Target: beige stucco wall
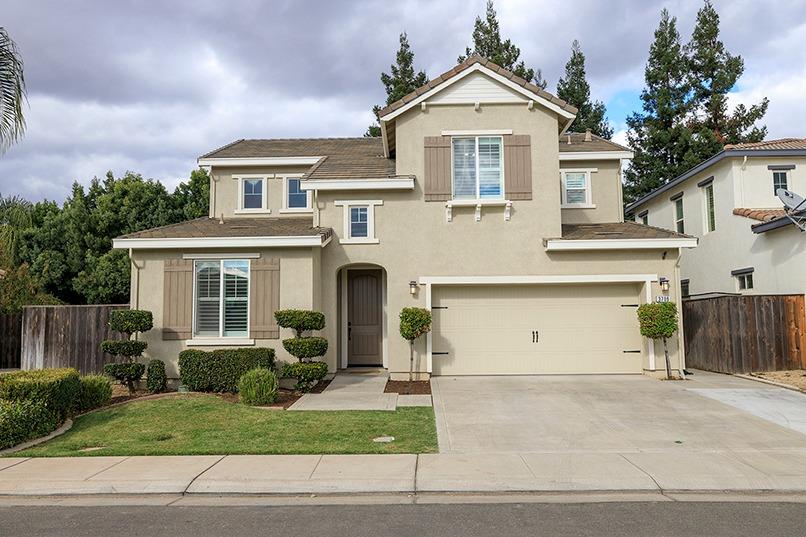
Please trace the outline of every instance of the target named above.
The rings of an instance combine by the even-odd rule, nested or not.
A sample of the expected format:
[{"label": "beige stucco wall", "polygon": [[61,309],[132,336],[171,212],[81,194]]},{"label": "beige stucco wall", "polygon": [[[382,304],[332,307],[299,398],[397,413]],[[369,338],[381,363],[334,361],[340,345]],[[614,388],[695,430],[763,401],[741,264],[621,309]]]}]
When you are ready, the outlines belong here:
[{"label": "beige stucco wall", "polygon": [[[133,308],[149,310],[153,313],[155,329],[140,336],[150,344],[145,354],[146,359],[157,358],[165,361],[168,377],[178,378],[177,360],[179,352],[189,347],[183,341],[162,339],[161,332],[163,309],[164,263],[166,259],[179,259],[185,253],[194,252],[173,251],[142,250],[133,252],[132,259],[133,264],[131,304]],[[240,248],[236,250],[205,250],[204,253],[220,252],[230,254],[234,252],[256,254],[272,258],[280,258],[280,308],[318,309],[316,286],[320,249],[300,248],[268,249]],[[287,361],[294,359],[286,353],[281,344],[283,338],[293,337],[293,330],[280,329],[280,339],[255,339],[255,346],[275,348],[278,360]],[[204,349],[209,347],[192,347]]]},{"label": "beige stucco wall", "polygon": [[583,169],[596,169],[597,171],[590,174],[591,186],[591,200],[595,208],[562,208],[562,222],[568,224],[619,222],[623,221],[623,206],[621,184],[621,167],[620,160],[579,160],[560,162],[560,170]]},{"label": "beige stucco wall", "polygon": [[[308,170],[309,166],[274,166],[270,167],[230,168],[213,168],[211,174],[211,216],[218,218],[223,214],[225,218],[242,216],[246,217],[265,216],[275,217],[282,216],[284,187],[282,174],[301,174]],[[254,176],[264,175],[268,177],[267,202],[269,212],[236,214],[239,193],[237,176],[239,173]]]}]

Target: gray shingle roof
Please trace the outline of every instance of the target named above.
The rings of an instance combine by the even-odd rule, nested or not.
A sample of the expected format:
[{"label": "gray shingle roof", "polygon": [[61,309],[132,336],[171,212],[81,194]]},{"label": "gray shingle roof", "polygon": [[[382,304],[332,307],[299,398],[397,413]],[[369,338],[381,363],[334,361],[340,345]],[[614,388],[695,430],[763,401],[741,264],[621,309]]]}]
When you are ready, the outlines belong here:
[{"label": "gray shingle roof", "polygon": [[332,228],[314,227],[312,218],[298,217],[270,218],[226,218],[223,223],[217,218],[202,217],[197,219],[141,231],[117,237],[123,239],[185,238],[244,237],[319,236],[327,237],[332,234]]},{"label": "gray shingle roof", "polygon": [[587,224],[562,224],[562,240],[626,239],[670,239],[691,238],[690,236],[664,229],[628,221],[623,222]]},{"label": "gray shingle roof", "polygon": [[591,133],[591,141],[585,141],[585,133],[566,132],[560,136],[560,140],[559,149],[560,153],[577,152],[595,152],[618,151],[625,151],[630,152],[633,150]]}]

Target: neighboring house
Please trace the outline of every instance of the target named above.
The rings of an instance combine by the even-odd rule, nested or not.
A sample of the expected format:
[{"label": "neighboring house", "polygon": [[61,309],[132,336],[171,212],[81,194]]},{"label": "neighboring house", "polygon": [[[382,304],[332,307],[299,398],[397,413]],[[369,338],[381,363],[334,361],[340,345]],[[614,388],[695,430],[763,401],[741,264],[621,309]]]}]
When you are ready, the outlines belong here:
[{"label": "neighboring house", "polygon": [[684,253],[681,263],[681,273],[683,294],[699,295],[711,293],[788,294],[793,293],[802,294],[806,288],[806,237],[784,214],[783,205],[775,193],[780,187],[806,195],[806,139],[788,139],[726,146],[723,151],[629,205],[625,211],[639,222],[685,233],[699,238],[699,248]]},{"label": "neighboring house", "polygon": [[[418,378],[434,375],[558,373],[662,373],[664,359],[639,334],[635,308],[663,294],[661,280],[677,281],[676,264],[681,248],[696,246],[696,238],[623,221],[620,175],[622,160],[633,156],[626,148],[588,134],[564,133],[577,112],[572,106],[476,55],[380,112],[381,138],[240,140],[201,156],[197,162],[211,173],[210,217],[127,235],[115,240],[115,248],[129,249],[132,262],[131,307],[153,310],[156,329],[147,335],[150,354],[169,361],[183,349],[257,345],[276,348],[280,359],[289,360],[279,340],[292,335],[277,326],[272,315],[277,308],[309,308],[325,312],[328,324],[322,334],[331,343],[325,359],[331,370],[353,366],[386,367],[393,378],[406,378],[409,367],[408,344],[398,334],[400,309],[416,305],[434,311],[434,330],[416,343]],[[675,369],[684,367],[677,339],[671,345]]]}]

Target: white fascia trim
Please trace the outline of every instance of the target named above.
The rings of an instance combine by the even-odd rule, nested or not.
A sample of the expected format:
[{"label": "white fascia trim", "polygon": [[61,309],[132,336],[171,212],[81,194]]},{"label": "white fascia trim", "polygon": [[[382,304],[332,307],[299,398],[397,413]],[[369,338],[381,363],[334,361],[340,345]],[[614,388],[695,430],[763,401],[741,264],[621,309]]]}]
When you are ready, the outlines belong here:
[{"label": "white fascia trim", "polygon": [[202,158],[198,159],[198,166],[282,166],[305,165],[311,165],[315,164],[323,157],[319,156],[307,157],[249,157],[227,158]]},{"label": "white fascia trim", "polygon": [[478,206],[505,206],[512,203],[511,200],[503,199],[481,198],[476,199],[454,199],[446,201],[446,206],[451,207]]},{"label": "white fascia trim", "polygon": [[612,160],[631,159],[635,156],[633,152],[625,151],[605,151],[601,152],[561,152],[559,155],[559,161],[593,160]]},{"label": "white fascia trim", "polygon": [[658,274],[596,274],[592,275],[533,275],[511,276],[427,276],[419,278],[419,284],[424,285],[513,285],[591,283],[620,283],[658,281]]},{"label": "white fascia trim", "polygon": [[476,136],[499,135],[509,135],[513,134],[513,129],[491,129],[489,130],[445,130],[441,131],[441,136]]},{"label": "white fascia trim", "polygon": [[232,214],[243,215],[248,215],[253,214],[260,215],[266,215],[271,213],[271,209],[235,209]]},{"label": "white fascia trim", "polygon": [[561,204],[560,209],[594,209],[598,206],[596,204],[586,203],[581,204]]},{"label": "white fascia trim", "polygon": [[334,202],[334,206],[353,206],[357,205],[368,206],[374,206],[383,205],[383,200],[338,200]]},{"label": "white fascia trim", "polygon": [[300,188],[303,190],[330,191],[343,190],[412,190],[414,187],[414,178],[395,179],[387,179],[380,178],[376,179],[324,180],[302,180]]},{"label": "white fascia trim", "polygon": [[196,338],[184,341],[186,346],[213,346],[217,347],[226,346],[252,346],[256,343],[254,339],[246,338],[231,338],[227,337],[217,338]]},{"label": "white fascia trim", "polygon": [[488,68],[478,63],[448,79],[426,92],[422,94],[400,108],[380,118],[381,121],[389,121],[399,116],[415,106],[469,75],[476,72],[481,72],[500,83],[549,109],[566,119],[573,120],[576,116],[561,108],[550,101],[539,95],[502,76]]},{"label": "white fascia trim", "polygon": [[609,239],[575,240],[549,239],[546,244],[546,251],[616,250],[655,249],[692,248],[697,247],[697,238],[688,238],[686,239]]},{"label": "white fascia trim", "polygon": [[258,259],[262,256],[258,253],[229,253],[225,254],[217,253],[187,253],[182,255],[182,259]]},{"label": "white fascia trim", "polygon": [[330,240],[324,240],[320,234],[313,236],[283,236],[261,237],[224,237],[202,238],[149,238],[113,239],[113,249],[173,249],[255,247],[304,247],[325,246]]},{"label": "white fascia trim", "polygon": [[340,239],[339,242],[341,244],[379,244],[379,239],[375,238],[348,238],[346,239]]}]

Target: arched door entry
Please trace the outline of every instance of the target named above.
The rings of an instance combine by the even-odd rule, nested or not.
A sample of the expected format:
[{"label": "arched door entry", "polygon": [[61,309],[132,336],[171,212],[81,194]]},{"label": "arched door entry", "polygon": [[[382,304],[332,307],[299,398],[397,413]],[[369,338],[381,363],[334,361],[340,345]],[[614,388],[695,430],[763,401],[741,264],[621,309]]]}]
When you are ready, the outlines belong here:
[{"label": "arched door entry", "polygon": [[382,294],[382,269],[350,269],[347,276],[347,297],[348,303],[347,312],[348,366],[382,366],[383,359],[382,352],[383,331],[382,326],[383,313]]}]

